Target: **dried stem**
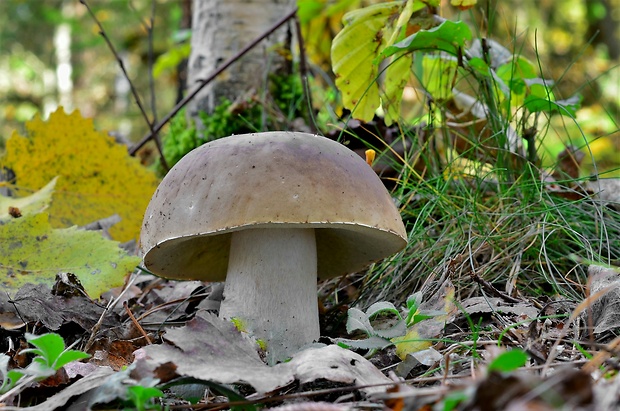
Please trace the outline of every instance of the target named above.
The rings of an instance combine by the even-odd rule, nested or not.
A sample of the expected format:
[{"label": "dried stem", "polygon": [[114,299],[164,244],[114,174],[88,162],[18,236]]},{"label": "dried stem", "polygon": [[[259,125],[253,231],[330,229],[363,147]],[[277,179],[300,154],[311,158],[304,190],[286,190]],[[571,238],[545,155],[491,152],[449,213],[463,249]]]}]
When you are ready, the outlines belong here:
[{"label": "dried stem", "polygon": [[150,135],[154,136],[154,140],[160,155],[160,160],[163,167],[168,171],[169,168],[165,159],[157,133],[160,129],[156,130],[153,127],[153,123],[149,118],[145,110],[140,97],[126,70],[124,63],[122,59],[116,50],[100,22],[88,4],[86,0],[80,0],[80,3],[84,5],[91,16],[99,28],[99,33],[104,39],[109,48],[118,62],[121,69],[130,86],[131,91],[137,105],[151,131]]},{"label": "dried stem", "polygon": [[307,119],[309,124],[316,132],[315,123],[313,120],[313,115],[312,111],[313,109],[312,96],[308,84],[308,68],[306,58],[305,49],[301,27],[298,15],[296,15],[294,20],[300,56],[299,64],[300,74],[303,89],[307,104],[308,114],[309,118]]}]

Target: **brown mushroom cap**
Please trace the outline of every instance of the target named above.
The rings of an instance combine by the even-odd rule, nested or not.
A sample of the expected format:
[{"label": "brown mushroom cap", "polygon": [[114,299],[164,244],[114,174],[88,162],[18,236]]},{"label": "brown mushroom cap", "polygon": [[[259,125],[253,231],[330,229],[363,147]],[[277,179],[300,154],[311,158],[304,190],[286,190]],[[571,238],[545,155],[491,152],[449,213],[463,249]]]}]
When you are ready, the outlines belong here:
[{"label": "brown mushroom cap", "polygon": [[267,132],[233,136],[213,141],[196,148],[175,165],[165,177],[152,198],[145,214],[140,244],[145,266],[154,273],[165,278],[224,281],[227,271],[231,233],[238,230],[272,227],[315,228],[319,278],[325,279],[357,271],[376,261],[398,252],[406,245],[406,233],[399,213],[390,195],[378,177],[362,158],[341,144],[323,137],[298,132]]}]

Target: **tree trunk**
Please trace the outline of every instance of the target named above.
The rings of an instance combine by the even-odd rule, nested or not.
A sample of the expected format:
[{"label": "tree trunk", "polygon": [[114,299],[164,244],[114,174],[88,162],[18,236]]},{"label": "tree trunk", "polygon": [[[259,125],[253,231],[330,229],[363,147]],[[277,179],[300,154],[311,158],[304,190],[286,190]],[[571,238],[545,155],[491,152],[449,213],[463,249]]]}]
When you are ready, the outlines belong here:
[{"label": "tree trunk", "polygon": [[[200,80],[206,77],[225,61],[233,56],[246,45],[265,31],[295,6],[295,0],[194,0],[193,9],[191,53],[189,63],[188,90],[195,88]],[[257,92],[263,89],[269,73],[279,70],[287,61],[274,49],[273,45],[285,43],[291,32],[283,26],[249,52],[203,89],[188,106],[188,114],[196,120],[199,111],[212,112],[214,107],[221,103],[222,97],[232,101],[253,90]]]}]

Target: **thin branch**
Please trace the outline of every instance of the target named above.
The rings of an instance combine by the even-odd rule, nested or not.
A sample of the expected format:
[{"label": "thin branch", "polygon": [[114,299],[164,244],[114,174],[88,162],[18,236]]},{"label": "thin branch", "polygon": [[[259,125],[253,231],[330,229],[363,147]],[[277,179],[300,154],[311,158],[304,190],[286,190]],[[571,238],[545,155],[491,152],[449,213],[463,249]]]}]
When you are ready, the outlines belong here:
[{"label": "thin branch", "polygon": [[316,132],[316,125],[314,120],[312,96],[310,90],[308,83],[308,67],[306,59],[305,48],[299,17],[296,15],[294,20],[297,37],[299,52],[300,53],[299,68],[302,86],[307,104],[309,126]]},{"label": "thin branch", "polygon": [[130,86],[131,91],[137,105],[151,131],[151,135],[155,136],[154,140],[160,155],[160,160],[163,167],[167,170],[169,169],[162,150],[160,141],[157,136],[157,131],[154,130],[153,123],[148,117],[138,93],[126,70],[124,62],[116,50],[100,22],[88,4],[86,0],[79,0],[81,4],[83,4],[99,28],[99,33],[104,39],[109,48],[118,62],[121,69]]},{"label": "thin branch", "polygon": [[296,14],[298,8],[295,8],[285,15],[266,31],[251,42],[233,56],[227,60],[206,78],[199,81],[198,87],[191,92],[174,107],[158,124],[154,126],[150,133],[146,135],[137,143],[129,149],[129,154],[133,155],[159,132],[171,119],[208,84],[216,77],[224,71],[231,65],[252,49],[263,40],[284,24]]}]

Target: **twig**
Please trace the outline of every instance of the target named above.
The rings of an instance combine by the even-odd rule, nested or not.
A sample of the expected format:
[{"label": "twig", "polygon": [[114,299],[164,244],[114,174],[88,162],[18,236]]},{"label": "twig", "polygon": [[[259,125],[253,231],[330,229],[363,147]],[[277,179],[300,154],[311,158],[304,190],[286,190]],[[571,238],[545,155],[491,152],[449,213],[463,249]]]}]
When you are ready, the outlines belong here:
[{"label": "twig", "polygon": [[116,298],[112,297],[104,309],[97,323],[93,326],[91,330],[91,334],[82,351],[88,352],[94,342],[95,338],[101,327],[106,316],[114,307],[120,300],[126,292],[131,286],[137,277],[137,275],[132,274],[129,279],[124,286],[120,294]]},{"label": "twig", "polygon": [[316,130],[313,113],[313,109],[312,96],[308,84],[308,69],[305,52],[305,47],[300,22],[297,14],[294,19],[300,56],[299,65],[299,69],[304,93],[306,100],[309,119],[309,126],[311,126],[314,132]]},{"label": "twig", "polygon": [[104,39],[110,50],[118,62],[121,69],[130,86],[131,91],[137,105],[148,126],[151,131],[151,135],[155,136],[154,140],[160,155],[161,165],[167,170],[169,169],[162,150],[160,141],[157,136],[157,132],[153,128],[153,123],[149,118],[145,110],[138,92],[137,91],[126,70],[124,62],[116,50],[100,22],[88,4],[86,0],[79,0],[81,4],[83,4],[99,28],[99,33]]},{"label": "twig", "polygon": [[125,302],[127,301],[123,302],[123,306],[130,319],[134,325],[136,327],[146,340],[149,345],[153,344],[151,340],[146,332],[136,319],[135,317],[129,308],[127,302]]},{"label": "twig", "polygon": [[496,288],[490,283],[482,278],[476,273],[474,271],[470,271],[470,276],[474,282],[480,285],[494,296],[502,299],[510,303],[521,303],[521,300],[513,297],[500,291]]},{"label": "twig", "polygon": [[224,71],[231,65],[252,49],[263,40],[284,24],[296,14],[298,8],[295,8],[285,15],[266,31],[251,42],[233,56],[227,60],[206,78],[201,80],[197,88],[195,89],[179,102],[175,106],[161,121],[154,126],[150,133],[146,135],[137,143],[129,149],[129,154],[133,155],[158,133],[170,120],[174,116],[190,101],[207,85],[216,77]]}]

